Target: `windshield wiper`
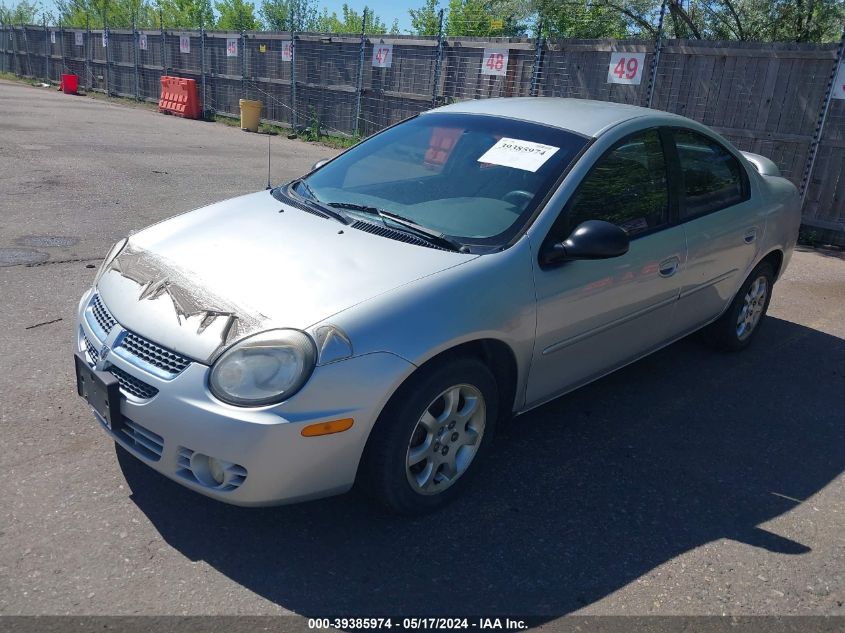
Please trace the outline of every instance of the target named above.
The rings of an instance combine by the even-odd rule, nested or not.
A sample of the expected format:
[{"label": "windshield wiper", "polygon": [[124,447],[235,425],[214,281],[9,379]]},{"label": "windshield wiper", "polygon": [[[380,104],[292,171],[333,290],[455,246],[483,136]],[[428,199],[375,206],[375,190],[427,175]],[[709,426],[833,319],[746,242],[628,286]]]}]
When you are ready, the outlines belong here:
[{"label": "windshield wiper", "polygon": [[[344,214],[337,211],[323,203],[317,198],[308,184],[302,179],[298,179],[291,182],[287,187],[287,191],[294,194],[296,198],[310,204],[314,211],[328,218],[332,218],[346,225],[350,224],[351,220]],[[302,186],[309,197],[304,196],[296,190],[297,185]]]},{"label": "windshield wiper", "polygon": [[397,224],[408,232],[412,233],[436,245],[458,252],[468,252],[467,246],[446,236],[442,233],[421,225],[405,217],[377,207],[346,202],[327,202],[327,206],[357,211],[378,216]]}]

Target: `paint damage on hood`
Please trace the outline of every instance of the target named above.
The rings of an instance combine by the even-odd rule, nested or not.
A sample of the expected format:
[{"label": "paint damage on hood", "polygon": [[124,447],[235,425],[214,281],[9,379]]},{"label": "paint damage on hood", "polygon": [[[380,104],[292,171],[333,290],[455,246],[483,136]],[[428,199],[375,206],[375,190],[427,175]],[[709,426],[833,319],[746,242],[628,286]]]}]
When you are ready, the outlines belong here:
[{"label": "paint damage on hood", "polygon": [[259,313],[251,313],[245,308],[214,294],[192,275],[175,264],[156,254],[129,243],[107,270],[116,272],[125,278],[135,282],[139,286],[138,301],[153,300],[166,297],[172,304],[177,323],[180,327],[189,323],[196,324],[195,334],[201,335],[220,319],[224,321],[215,329],[219,334],[219,348],[216,352],[243,337],[262,330],[262,325],[269,319]]},{"label": "paint damage on hood", "polygon": [[267,191],[229,200],[174,217],[135,234],[97,282],[97,288],[106,307],[123,327],[200,362],[211,362],[224,349],[249,335],[275,328],[307,329],[353,306],[405,284],[474,259],[475,255],[450,252],[408,244],[360,231],[330,219],[319,217],[279,202]]}]

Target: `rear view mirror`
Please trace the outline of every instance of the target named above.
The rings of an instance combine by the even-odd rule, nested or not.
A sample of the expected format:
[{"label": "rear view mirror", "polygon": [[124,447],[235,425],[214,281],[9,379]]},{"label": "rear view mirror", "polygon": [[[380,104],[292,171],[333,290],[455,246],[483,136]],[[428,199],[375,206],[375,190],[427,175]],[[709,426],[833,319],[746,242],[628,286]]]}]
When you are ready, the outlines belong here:
[{"label": "rear view mirror", "polygon": [[565,261],[576,260],[604,259],[621,256],[629,250],[629,237],[625,230],[614,224],[599,220],[588,220],[578,225],[566,240],[562,242],[547,244],[541,251],[540,260],[542,265],[554,265]]},{"label": "rear view mirror", "polygon": [[318,169],[330,161],[329,157],[323,159],[319,160],[312,165],[311,171],[314,171]]}]

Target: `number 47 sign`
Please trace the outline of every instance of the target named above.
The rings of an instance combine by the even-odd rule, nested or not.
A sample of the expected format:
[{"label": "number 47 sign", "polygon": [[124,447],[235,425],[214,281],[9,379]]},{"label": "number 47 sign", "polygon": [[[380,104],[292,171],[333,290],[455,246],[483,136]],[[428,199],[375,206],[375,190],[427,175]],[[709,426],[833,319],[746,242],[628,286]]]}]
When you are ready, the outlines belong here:
[{"label": "number 47 sign", "polygon": [[611,54],[607,82],[620,84],[637,85],[641,84],[643,68],[645,59],[645,53],[632,53],[616,52]]}]

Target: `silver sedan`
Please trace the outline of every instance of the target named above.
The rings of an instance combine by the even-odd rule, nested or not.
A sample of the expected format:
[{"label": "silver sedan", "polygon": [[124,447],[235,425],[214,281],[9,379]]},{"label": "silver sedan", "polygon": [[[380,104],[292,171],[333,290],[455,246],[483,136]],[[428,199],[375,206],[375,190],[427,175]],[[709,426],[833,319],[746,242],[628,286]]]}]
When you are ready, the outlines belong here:
[{"label": "silver sedan", "polygon": [[276,504],[341,493],[355,486],[396,512],[429,511],[459,494],[482,465],[498,422],[537,407],[700,329],[713,344],[732,352],[747,347],[760,327],[776,281],[789,263],[801,220],[797,191],[769,159],[741,152],[705,126],[679,116],[625,105],[577,100],[533,98],[468,101],[427,112],[379,133],[289,184],[184,213],[120,241],[111,250],[78,308],[77,386],[105,431],[142,462],[192,490],[235,505]]}]

